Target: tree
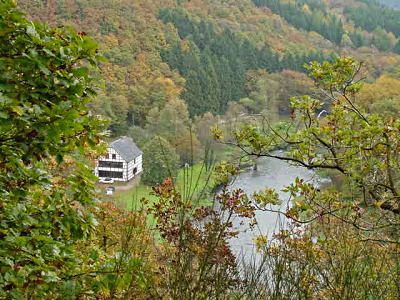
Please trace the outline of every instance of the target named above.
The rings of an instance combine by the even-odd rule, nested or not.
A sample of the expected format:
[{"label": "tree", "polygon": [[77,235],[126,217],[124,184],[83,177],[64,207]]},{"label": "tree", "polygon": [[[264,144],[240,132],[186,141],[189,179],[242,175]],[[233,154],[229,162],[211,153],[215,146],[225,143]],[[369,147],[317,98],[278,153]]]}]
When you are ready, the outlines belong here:
[{"label": "tree", "polygon": [[360,5],[354,6],[350,5],[345,7],[344,12],[347,18],[353,21],[357,27],[360,27],[372,33],[375,29],[379,28],[383,29],[387,32],[391,32],[398,37],[400,34],[400,29],[398,25],[398,21],[400,18],[400,13],[398,10],[387,7],[381,5],[375,1],[363,0],[364,5]]},{"label": "tree", "polygon": [[248,99],[242,99],[239,101],[247,107],[251,113],[255,113],[264,112],[271,116],[277,115],[278,110],[280,114],[289,114],[289,100],[291,96],[297,96],[309,93],[314,92],[312,81],[304,74],[288,70],[283,70],[282,72],[269,74],[265,72],[248,72],[247,83],[246,87],[248,95]]},{"label": "tree", "polygon": [[200,116],[195,118],[195,123],[198,134],[198,137],[200,142],[203,147],[208,147],[213,141],[212,136],[210,131],[212,127],[216,126],[218,124],[219,118],[215,116],[214,116],[209,112],[208,112],[204,114],[204,115],[200,117]]},{"label": "tree", "polygon": [[155,136],[147,143],[143,149],[144,154],[143,169],[143,173],[142,178],[143,182],[149,185],[156,185],[162,183],[165,178],[170,178],[175,179],[178,173],[179,161],[179,157],[176,153],[172,146],[163,138],[159,136]]},{"label": "tree", "polygon": [[153,135],[159,135],[166,139],[168,142],[174,149],[179,156],[182,164],[188,163],[192,164],[199,158],[199,142],[194,128],[189,117],[187,106],[181,99],[174,99],[176,100],[169,101],[161,111],[154,109],[149,114],[148,123],[146,127],[147,132]]},{"label": "tree", "polygon": [[94,154],[91,150],[99,141],[98,131],[100,123],[95,116],[87,112],[87,106],[94,93],[92,79],[89,74],[91,67],[97,64],[97,46],[94,41],[83,33],[78,34],[71,29],[51,28],[39,23],[31,23],[16,9],[14,1],[4,0],[0,4],[0,193],[0,298],[57,298],[55,294],[58,288],[76,274],[80,261],[76,248],[78,242],[89,237],[96,223],[89,209],[94,203],[94,182],[90,165],[83,161],[84,155]]},{"label": "tree", "polygon": [[252,0],[258,6],[266,6],[271,9],[275,13],[281,15],[288,22],[296,27],[304,29],[308,31],[313,31],[317,32],[329,40],[337,44],[340,44],[344,31],[342,22],[336,18],[336,16],[327,12],[326,5],[323,1],[315,1],[301,5],[305,1],[295,1],[294,3],[291,1],[261,0]]},{"label": "tree", "polygon": [[379,50],[384,51],[388,51],[394,47],[394,43],[396,43],[395,36],[394,38],[393,34],[388,34],[385,30],[380,27],[377,27],[372,33],[373,35],[372,42]]},{"label": "tree", "polygon": [[[319,99],[308,96],[296,97],[291,99],[292,115],[292,122],[286,125],[283,130],[275,129],[267,124],[259,127],[250,125],[234,132],[234,143],[249,155],[270,157],[285,160],[310,169],[319,170],[328,170],[343,180],[339,189],[321,190],[311,184],[298,180],[286,189],[295,200],[295,205],[286,212],[286,216],[299,223],[310,223],[327,215],[352,225],[359,230],[359,237],[373,241],[379,241],[383,243],[400,243],[399,229],[400,203],[399,199],[400,175],[398,167],[400,156],[398,151],[400,123],[399,119],[393,117],[366,113],[363,108],[358,106],[354,100],[361,87],[359,76],[361,65],[350,58],[338,58],[334,63],[311,63],[309,67],[311,77],[319,88],[323,90],[325,96]],[[276,154],[273,150],[280,146],[290,147],[287,155]],[[330,105],[329,111],[324,110],[327,100]],[[218,138],[218,129],[215,134]]]},{"label": "tree", "polygon": [[350,32],[349,31],[348,35],[351,39],[352,44],[357,47],[359,48],[360,47],[367,46],[369,43],[369,41],[365,34],[367,34],[358,29],[355,30]]},{"label": "tree", "polygon": [[400,111],[400,80],[395,79],[385,75],[383,75],[374,82],[365,84],[359,94],[357,99],[357,103],[364,106],[369,112],[397,117]]},{"label": "tree", "polygon": [[[282,204],[278,192],[270,189],[254,194],[252,202],[256,209],[280,213],[292,221],[270,241],[265,241],[265,236],[260,236],[256,241],[264,253],[263,262],[257,268],[257,286],[267,286],[272,283],[271,290],[266,289],[265,294],[278,299],[294,298],[315,299],[323,298],[336,299],[363,299],[377,297],[384,299],[399,299],[399,283],[400,203],[399,197],[400,175],[398,167],[400,156],[398,152],[400,121],[396,116],[388,116],[367,113],[356,100],[361,87],[360,70],[362,65],[350,58],[339,58],[334,62],[321,64],[314,62],[309,65],[310,76],[323,92],[318,98],[309,96],[293,97],[291,101],[291,122],[272,127],[267,124],[249,125],[234,132],[234,138],[227,143],[236,145],[247,155],[276,158],[313,170],[325,170],[340,183],[322,187],[298,178],[283,190],[290,195],[287,211],[282,212],[274,210],[271,205]],[[277,152],[275,147],[286,147],[287,153]],[[220,138],[220,129],[214,129],[215,138]],[[251,272],[250,281],[254,278]]]},{"label": "tree", "polygon": [[344,34],[342,37],[342,39],[340,45],[343,47],[350,48],[354,47],[353,43],[349,36],[350,35]]}]

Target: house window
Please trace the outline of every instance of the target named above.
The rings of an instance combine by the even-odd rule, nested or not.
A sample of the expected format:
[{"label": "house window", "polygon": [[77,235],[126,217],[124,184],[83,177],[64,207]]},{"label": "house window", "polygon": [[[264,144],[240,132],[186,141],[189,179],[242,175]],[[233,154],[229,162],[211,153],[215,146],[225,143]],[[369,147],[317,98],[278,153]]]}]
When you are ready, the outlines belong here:
[{"label": "house window", "polygon": [[116,154],[112,154],[112,159],[116,159]]},{"label": "house window", "polygon": [[99,170],[99,177],[110,178],[123,178],[123,172],[107,171]]},{"label": "house window", "polygon": [[123,162],[119,162],[105,161],[99,161],[98,164],[99,167],[114,168],[123,168]]},{"label": "house window", "polygon": [[137,172],[137,168],[134,168],[132,172],[134,176]]}]

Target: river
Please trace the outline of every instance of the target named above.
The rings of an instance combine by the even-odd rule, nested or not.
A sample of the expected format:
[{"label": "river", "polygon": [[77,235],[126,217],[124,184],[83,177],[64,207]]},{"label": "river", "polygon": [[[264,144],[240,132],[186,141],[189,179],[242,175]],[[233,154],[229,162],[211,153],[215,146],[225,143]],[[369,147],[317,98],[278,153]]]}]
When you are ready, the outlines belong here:
[{"label": "river", "polygon": [[[257,170],[251,170],[241,173],[234,181],[231,185],[231,189],[240,188],[244,190],[249,196],[254,192],[262,190],[267,187],[274,188],[279,194],[283,203],[279,206],[271,206],[275,210],[285,211],[290,203],[288,194],[281,192],[282,188],[292,183],[298,177],[307,181],[318,182],[319,178],[315,173],[305,168],[294,166],[284,161],[271,158],[263,158],[258,160],[258,166]],[[238,237],[230,241],[232,251],[238,256],[250,257],[255,254],[255,250],[254,241],[255,237],[261,234],[265,235],[269,238],[287,223],[285,217],[278,213],[257,211],[256,216],[258,223],[257,227],[251,231],[245,221],[240,218],[236,218],[233,223],[235,227],[240,230]],[[243,220],[245,225],[240,225]]]}]

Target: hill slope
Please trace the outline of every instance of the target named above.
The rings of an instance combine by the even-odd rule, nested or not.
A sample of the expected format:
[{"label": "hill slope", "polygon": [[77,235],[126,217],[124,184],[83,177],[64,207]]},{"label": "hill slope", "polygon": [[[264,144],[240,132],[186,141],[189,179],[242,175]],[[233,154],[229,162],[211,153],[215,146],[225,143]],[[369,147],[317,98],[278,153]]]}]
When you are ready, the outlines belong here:
[{"label": "hill slope", "polygon": [[[270,73],[278,73],[286,69],[303,72],[303,64],[311,60],[330,60],[336,55],[351,55],[361,60],[369,60],[369,77],[374,78],[399,64],[399,57],[391,52],[400,50],[397,11],[383,7],[371,0],[356,1],[288,0],[193,0],[189,1],[157,0],[39,0],[35,1],[21,0],[18,5],[34,18],[47,21],[52,24],[73,25],[77,30],[87,32],[98,40],[108,61],[103,66],[102,87],[92,108],[112,119],[115,133],[125,132],[133,124],[145,127],[148,122],[149,111],[160,109],[168,102],[178,98],[184,99],[192,117],[209,111],[215,114],[222,114],[227,110],[229,102],[247,98],[254,91],[248,88],[252,70],[266,70]],[[386,23],[379,17],[371,18],[372,14],[385,11]]]}]

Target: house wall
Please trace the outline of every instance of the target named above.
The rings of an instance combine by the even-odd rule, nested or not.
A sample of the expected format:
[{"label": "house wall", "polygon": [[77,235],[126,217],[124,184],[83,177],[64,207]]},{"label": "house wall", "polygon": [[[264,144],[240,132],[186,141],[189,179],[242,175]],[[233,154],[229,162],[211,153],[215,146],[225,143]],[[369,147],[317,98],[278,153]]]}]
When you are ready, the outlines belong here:
[{"label": "house wall", "polygon": [[129,181],[131,179],[142,172],[142,155],[140,155],[128,164],[127,177]]},{"label": "house wall", "polygon": [[[118,172],[122,172],[122,178],[118,178],[112,177],[115,181],[127,181],[126,173],[127,165],[126,161],[122,159],[122,158],[114,149],[109,147],[108,152],[106,156],[100,156],[97,161],[95,171],[95,175],[100,178],[99,173],[99,171],[107,171]],[[124,167],[120,168],[100,167],[99,166],[99,161],[114,162],[122,162]],[[113,159],[113,155],[115,155],[115,159]]]},{"label": "house wall", "polygon": [[[122,172],[122,178],[110,177],[117,181],[129,181],[134,177],[142,172],[142,155],[136,158],[132,161],[128,163],[112,148],[109,146],[107,156],[100,156],[96,162],[95,175],[100,178],[101,171],[116,172]],[[99,161],[112,162],[122,162],[123,164],[122,168],[99,167]],[[116,157],[113,159],[113,155]],[[105,176],[108,177],[110,176]]]}]

